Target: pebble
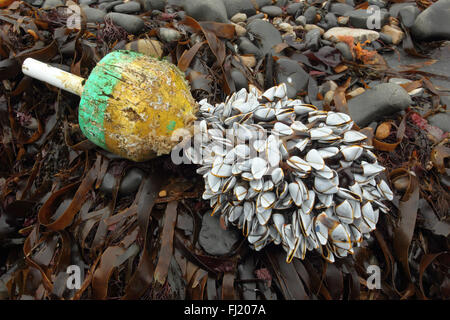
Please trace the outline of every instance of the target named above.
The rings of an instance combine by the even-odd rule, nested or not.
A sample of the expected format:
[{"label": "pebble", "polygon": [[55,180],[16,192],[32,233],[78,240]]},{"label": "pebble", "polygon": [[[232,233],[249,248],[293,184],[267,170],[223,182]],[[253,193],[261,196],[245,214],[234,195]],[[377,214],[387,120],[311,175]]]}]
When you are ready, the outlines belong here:
[{"label": "pebble", "polygon": [[61,0],[45,0],[45,1],[42,6],[42,9],[53,9],[59,6],[63,6],[64,4],[65,3]]},{"label": "pebble", "polygon": [[238,91],[243,88],[248,89],[248,81],[244,74],[238,69],[234,68],[231,71],[231,77],[235,83],[236,91]]},{"label": "pebble", "polygon": [[392,3],[389,9],[389,13],[391,17],[397,18],[399,14],[400,10],[406,7],[414,5],[410,2],[405,2],[407,3]]},{"label": "pebble", "polygon": [[412,104],[411,98],[404,88],[396,84],[390,83],[383,83],[377,85],[352,99],[348,100],[348,106],[350,115],[357,125],[361,127],[365,127],[373,121],[380,120],[383,116],[387,116],[397,112],[402,111]]},{"label": "pebble", "polygon": [[198,21],[212,21],[224,23],[228,22],[227,10],[222,0],[210,0],[206,1],[202,0],[185,0],[184,7],[186,14],[192,17]]},{"label": "pebble", "polygon": [[[255,268],[255,264],[253,255],[248,255],[248,257],[242,262],[244,263],[239,264],[237,269],[240,280],[244,280],[251,279],[255,277],[254,272]],[[242,295],[244,300],[256,300],[256,282],[243,282],[242,285],[243,289]]]},{"label": "pebble", "polygon": [[355,97],[365,92],[365,89],[361,87],[359,87],[355,89],[346,94],[346,96]]},{"label": "pebble", "polygon": [[287,87],[287,94],[289,98],[294,98],[298,92],[303,90],[306,88],[309,78],[309,76],[297,62],[291,59],[283,57],[276,61],[276,75],[277,83],[285,83]]},{"label": "pebble", "polygon": [[294,16],[294,18],[296,14],[304,8],[304,3],[302,2],[297,2],[289,4],[286,8],[286,13],[291,16]]},{"label": "pebble", "polygon": [[80,0],[79,3],[80,6],[85,5],[87,5],[88,6],[97,2],[97,0]]},{"label": "pebble", "polygon": [[306,33],[304,41],[306,49],[311,49],[312,51],[316,51],[319,49],[320,45],[320,38],[321,34],[319,29],[312,29]]},{"label": "pebble", "polygon": [[305,16],[301,15],[297,17],[295,21],[297,25],[305,26],[306,24],[306,20]]},{"label": "pebble", "polygon": [[310,6],[304,11],[303,15],[305,16],[307,25],[308,24],[311,24],[315,22],[316,18],[317,10],[317,8],[313,6]]},{"label": "pebble", "polygon": [[140,32],[145,27],[144,22],[140,17],[133,15],[126,14],[114,12],[113,12],[106,14],[106,18],[110,18],[113,22],[115,24],[120,26],[125,29],[128,33],[135,34]]},{"label": "pebble", "polygon": [[163,53],[163,47],[160,41],[151,39],[139,39],[126,44],[125,49],[134,51],[158,58],[161,58]]},{"label": "pebble", "polygon": [[427,118],[428,122],[432,125],[437,127],[441,129],[445,132],[450,132],[450,115],[449,111],[444,113],[438,113],[431,116]]},{"label": "pebble", "polygon": [[328,30],[324,35],[324,39],[329,40],[336,42],[339,42],[338,36],[352,36],[356,42],[364,42],[365,40],[374,41],[379,38],[379,32],[372,30],[354,28],[342,27],[336,27]]},{"label": "pebble", "polygon": [[257,62],[255,57],[252,55],[240,55],[239,57],[242,61],[243,64],[249,68],[251,68],[255,67]]},{"label": "pebble", "polygon": [[[408,79],[400,78],[392,78],[388,81],[389,83],[402,84],[411,83],[412,81]],[[422,88],[417,88],[407,93],[411,96],[421,95],[423,93],[424,89]]]},{"label": "pebble", "polygon": [[169,42],[178,41],[180,38],[181,40],[181,34],[177,30],[170,28],[159,28],[158,33],[159,38],[165,42]]},{"label": "pebble", "polygon": [[107,2],[101,3],[99,4],[98,9],[104,10],[104,11],[108,12],[112,10],[115,6],[120,4],[124,2],[121,0],[117,0],[112,2]]},{"label": "pebble", "polygon": [[349,17],[343,16],[341,16],[337,18],[338,24],[341,25],[347,25],[349,21]]},{"label": "pebble", "polygon": [[283,13],[281,8],[277,6],[263,6],[265,7],[261,8],[261,12],[265,13],[270,17],[275,17],[283,15],[281,14]]},{"label": "pebble", "polygon": [[439,0],[420,13],[417,17],[411,29],[411,33],[415,39],[427,41],[442,40],[450,40],[450,0]]},{"label": "pebble", "polygon": [[332,3],[330,6],[330,7],[329,11],[334,13],[337,15],[342,16],[346,14],[348,12],[353,10],[353,6],[349,5],[345,3]]},{"label": "pebble", "polygon": [[202,220],[202,224],[200,229],[198,241],[200,245],[207,254],[215,256],[220,256],[224,255],[229,254],[238,241],[239,239],[239,232],[233,228],[229,230],[223,230],[220,225],[219,216],[217,215],[211,216],[212,211],[208,211],[203,215]]},{"label": "pebble", "polygon": [[307,24],[304,26],[304,30],[309,31],[316,29],[319,30],[321,35],[323,35],[325,32],[326,31],[322,28],[314,24]]},{"label": "pebble", "polygon": [[333,27],[337,27],[338,26],[338,22],[335,14],[330,12],[325,15],[326,29],[329,29]]},{"label": "pebble", "polygon": [[392,26],[386,25],[381,29],[381,32],[391,37],[392,41],[391,43],[396,45],[400,43],[403,39],[404,37],[404,33],[400,28]]},{"label": "pebble", "polygon": [[278,25],[279,30],[283,32],[287,32],[289,33],[293,32],[293,26],[288,23],[284,22]]},{"label": "pebble", "polygon": [[264,55],[270,52],[274,55],[273,47],[282,42],[282,39],[279,31],[269,22],[263,20],[257,19],[248,24],[247,31],[254,35],[259,47],[261,54]]},{"label": "pebble", "polygon": [[[137,191],[145,174],[145,172],[138,168],[131,168],[125,175],[122,179],[119,188],[119,194],[124,196],[132,194]],[[103,192],[107,194],[111,194],[114,186],[114,177],[112,173],[107,172],[104,177],[101,184],[100,189]]]},{"label": "pebble", "polygon": [[81,8],[84,13],[85,13],[86,17],[86,21],[90,23],[100,23],[104,22],[104,18],[107,13],[106,12],[106,11],[100,9],[92,8],[86,5],[82,5]]},{"label": "pebble", "polygon": [[237,36],[240,37],[245,35],[247,31],[246,28],[243,27],[237,24],[233,25],[235,26],[235,31]]},{"label": "pebble", "polygon": [[235,23],[244,22],[247,20],[247,15],[244,13],[238,13],[232,17],[231,20],[231,21]]},{"label": "pebble", "polygon": [[335,48],[339,50],[345,60],[350,61],[354,60],[353,59],[353,56],[349,46],[345,43],[344,42],[340,42],[336,44]]},{"label": "pebble", "polygon": [[229,18],[233,17],[236,13],[245,13],[249,17],[256,14],[256,10],[255,5],[256,3],[257,8],[261,8],[272,4],[272,0],[223,0]]},{"label": "pebble", "polygon": [[238,40],[238,46],[241,53],[246,54],[250,54],[258,56],[256,57],[261,57],[261,53],[260,49],[247,38],[245,37],[240,37]]},{"label": "pebble", "polygon": [[140,11],[141,10],[141,6],[140,3],[134,1],[130,1],[122,4],[117,5],[114,7],[114,11],[116,12],[125,13],[136,13]]},{"label": "pebble", "polygon": [[142,2],[144,11],[157,10],[164,11],[166,3],[166,0],[145,0],[143,1]]},{"label": "pebble", "polygon": [[410,5],[401,8],[398,14],[399,19],[403,24],[405,27],[410,28],[412,27],[416,19],[420,12],[420,10],[415,6]]},{"label": "pebble", "polygon": [[393,41],[391,36],[383,33],[381,32],[378,34],[380,35],[379,39],[386,44],[392,44]]},{"label": "pebble", "polygon": [[373,17],[373,13],[367,10],[363,9],[353,10],[344,15],[349,17],[349,21],[351,25],[356,28],[375,29],[380,29],[384,25],[388,23],[389,19],[389,12],[381,10],[379,13],[381,19],[382,20],[378,21]]}]

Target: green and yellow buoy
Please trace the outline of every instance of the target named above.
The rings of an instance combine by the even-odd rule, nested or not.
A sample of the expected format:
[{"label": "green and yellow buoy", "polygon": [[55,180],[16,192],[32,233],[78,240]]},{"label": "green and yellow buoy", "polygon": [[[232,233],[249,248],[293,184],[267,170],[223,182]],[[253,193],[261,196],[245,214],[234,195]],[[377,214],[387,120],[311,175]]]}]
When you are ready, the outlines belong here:
[{"label": "green and yellow buoy", "polygon": [[81,96],[79,108],[79,125],[84,134],[90,141],[103,148],[122,157],[135,161],[144,161],[163,154],[168,154],[178,141],[170,138],[175,130],[184,128],[191,130],[195,120],[196,104],[190,92],[189,86],[182,72],[174,65],[169,62],[155,58],[133,51],[122,50],[112,52],[103,57],[92,71],[87,80],[33,59],[29,58],[24,61],[22,69],[25,74]]}]

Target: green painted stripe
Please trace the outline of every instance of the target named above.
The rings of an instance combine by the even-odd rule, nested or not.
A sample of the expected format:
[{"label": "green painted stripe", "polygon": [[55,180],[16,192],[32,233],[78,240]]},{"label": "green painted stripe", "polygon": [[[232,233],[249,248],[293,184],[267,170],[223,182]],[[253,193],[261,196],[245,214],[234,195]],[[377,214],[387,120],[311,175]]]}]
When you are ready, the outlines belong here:
[{"label": "green painted stripe", "polygon": [[105,56],[96,66],[92,71],[85,84],[79,107],[79,125],[84,135],[91,141],[97,145],[107,150],[108,149],[105,142],[104,121],[104,115],[110,98],[116,85],[122,79],[122,71],[130,62],[143,55],[137,52],[122,50],[124,51],[114,51]]}]

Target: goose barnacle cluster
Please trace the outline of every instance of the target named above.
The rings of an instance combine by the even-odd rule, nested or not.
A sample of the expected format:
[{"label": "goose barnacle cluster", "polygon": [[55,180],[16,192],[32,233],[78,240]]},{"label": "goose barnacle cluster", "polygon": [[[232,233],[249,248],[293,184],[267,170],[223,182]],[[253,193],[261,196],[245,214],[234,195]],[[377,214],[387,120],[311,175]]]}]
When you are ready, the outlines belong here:
[{"label": "goose barnacle cluster", "polygon": [[282,246],[287,253],[286,261],[290,262],[294,256],[303,260],[307,250],[317,250],[330,262],[351,253],[376,226],[380,212],[389,211],[382,200],[392,200],[393,195],[388,185],[379,175],[385,170],[378,162],[371,146],[364,142],[368,138],[358,131],[352,130],[353,122],[347,114],[323,111],[301,101],[288,99],[286,95],[286,86],[282,84],[266,91],[260,95],[255,88],[248,92],[243,89],[229,97],[223,102],[214,106],[203,100],[199,103],[201,116],[194,137],[195,144],[186,150],[186,154],[192,162],[200,165],[197,171],[205,180],[203,199],[209,200],[214,214],[222,215],[226,223],[234,225],[242,230],[252,248],[259,250],[271,242]]}]

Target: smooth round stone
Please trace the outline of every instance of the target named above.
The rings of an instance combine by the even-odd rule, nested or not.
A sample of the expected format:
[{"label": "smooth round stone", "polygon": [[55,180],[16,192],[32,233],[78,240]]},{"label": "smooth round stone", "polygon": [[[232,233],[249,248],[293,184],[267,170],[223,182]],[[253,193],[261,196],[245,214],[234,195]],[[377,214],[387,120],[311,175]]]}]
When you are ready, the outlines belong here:
[{"label": "smooth round stone", "polygon": [[298,16],[295,21],[297,25],[305,26],[306,24],[306,17],[302,15],[300,16]]},{"label": "smooth round stone", "polygon": [[325,15],[326,28],[328,29],[333,27],[337,27],[338,25],[337,19],[335,14],[331,12],[330,12]]},{"label": "smooth round stone", "polygon": [[399,13],[399,19],[403,24],[405,27],[410,28],[412,27],[416,19],[420,12],[420,10],[415,6],[409,5],[411,6],[406,6],[400,9]]},{"label": "smooth round stone", "polygon": [[245,37],[240,37],[238,41],[238,45],[240,52],[242,52],[244,54],[252,54],[256,56],[260,56],[262,54],[261,53],[260,49],[247,38]]},{"label": "smooth round stone", "polygon": [[94,8],[92,8],[88,6],[81,6],[81,8],[83,11],[85,13],[87,22],[94,23],[100,23],[104,22],[104,18],[107,13],[106,12],[106,11]]},{"label": "smooth round stone", "polygon": [[332,12],[336,14],[337,15],[341,16],[345,15],[345,13],[353,10],[353,6],[349,5],[345,3],[332,3],[330,6],[330,12]]},{"label": "smooth round stone", "polygon": [[181,39],[181,35],[177,30],[170,28],[160,28],[158,31],[158,32],[160,39],[166,42],[179,41],[177,40]]},{"label": "smooth round stone", "polygon": [[304,7],[304,3],[300,2],[296,2],[288,5],[286,9],[286,13],[291,16],[295,16],[297,12],[303,9]]},{"label": "smooth round stone", "polygon": [[417,17],[411,29],[411,32],[415,39],[425,41],[446,40],[450,40],[450,0],[439,0],[420,13]]},{"label": "smooth round stone", "polygon": [[344,58],[344,59],[348,61],[352,61],[353,60],[353,56],[351,51],[349,47],[346,43],[342,42],[340,42],[336,44],[335,48],[338,49]]},{"label": "smooth round stone", "polygon": [[116,1],[100,3],[98,7],[98,9],[104,10],[104,11],[108,12],[112,10],[115,6],[123,3],[123,1],[121,0],[116,0]]},{"label": "smooth round stone", "polygon": [[227,23],[228,21],[227,11],[223,1],[221,0],[210,0],[206,1],[202,0],[185,0],[184,7],[186,11],[187,15],[192,17],[198,21],[214,21],[218,22]]},{"label": "smooth round stone", "polygon": [[253,34],[257,42],[262,55],[264,55],[270,52],[275,55],[273,48],[278,44],[282,42],[281,34],[271,23],[263,20],[259,20],[255,20],[248,24],[247,31]]},{"label": "smooth round stone", "polygon": [[256,14],[252,16],[251,16],[247,19],[247,23],[249,23],[255,20],[259,19],[263,19],[264,17],[264,13],[260,13]]},{"label": "smooth round stone", "polygon": [[164,0],[145,0],[143,1],[142,2],[144,11],[157,10],[164,11],[165,5],[166,5],[166,1]]},{"label": "smooth round stone", "polygon": [[393,40],[391,36],[382,32],[380,32],[379,35],[379,39],[386,44],[392,44],[393,42]]},{"label": "smooth round stone", "polygon": [[233,68],[231,72],[231,78],[232,78],[234,82],[236,87],[236,91],[238,91],[243,88],[248,89],[248,81],[244,74],[238,69],[234,68]]},{"label": "smooth round stone", "polygon": [[306,88],[309,78],[309,76],[297,62],[291,59],[283,57],[277,60],[276,65],[277,83],[285,83],[287,87],[287,94],[289,98],[294,98],[298,92],[303,90]]},{"label": "smooth round stone", "polygon": [[222,0],[226,8],[227,13],[229,18],[233,17],[236,13],[245,13],[248,17],[252,16],[256,14],[256,8],[261,8],[272,4],[272,0]]},{"label": "smooth round stone", "polygon": [[427,118],[428,122],[432,125],[437,127],[441,129],[445,132],[450,132],[450,114],[447,112],[443,113],[438,113],[431,116]]},{"label": "smooth round stone", "polygon": [[79,3],[80,7],[82,5],[86,5],[88,6],[97,2],[97,0],[80,0]]},{"label": "smooth round stone", "polygon": [[231,21],[235,23],[244,22],[247,20],[247,15],[244,13],[238,13],[232,17],[231,20]]},{"label": "smooth round stone", "polygon": [[356,28],[373,29],[381,29],[381,27],[388,23],[389,13],[386,11],[380,10],[379,15],[381,20],[377,22],[372,16],[372,13],[364,9],[360,9],[358,10],[354,10],[346,13],[345,15],[349,17],[350,25]]},{"label": "smooth round stone", "polygon": [[304,41],[307,49],[311,49],[312,51],[316,51],[319,49],[320,45],[320,40],[321,34],[319,29],[313,29],[309,31],[308,31],[305,36],[305,40]]},{"label": "smooth round stone", "polygon": [[132,15],[114,12],[113,12],[106,14],[106,17],[111,19],[112,20],[114,24],[118,25],[125,29],[128,33],[135,34],[141,31],[144,27],[144,22],[140,17]]},{"label": "smooth round stone", "polygon": [[[125,175],[122,179],[119,188],[119,195],[130,195],[136,192],[138,189],[144,176],[145,176],[145,172],[138,168],[131,168]],[[100,187],[101,191],[107,194],[112,194],[113,189],[114,185],[114,176],[109,172],[105,174]]]},{"label": "smooth round stone", "polygon": [[267,14],[268,16],[273,17],[281,16],[282,14],[283,13],[281,8],[277,6],[266,6],[262,8],[261,9],[262,12]]},{"label": "smooth round stone", "polygon": [[200,245],[207,254],[215,256],[220,256],[225,255],[230,253],[239,240],[239,232],[234,229],[227,230],[223,230],[220,225],[219,216],[217,215],[211,216],[211,211],[208,211],[203,215],[202,220],[202,224],[200,229],[198,241]]},{"label": "smooth round stone", "polygon": [[141,6],[140,3],[134,1],[131,1],[121,4],[115,6],[114,9],[115,12],[126,13],[135,13],[140,11],[141,10]]},{"label": "smooth round stone", "polygon": [[315,22],[317,12],[317,8],[313,6],[310,6],[304,11],[303,15],[305,16],[307,25],[308,24],[311,24]]},{"label": "smooth round stone", "polygon": [[63,6],[64,4],[65,3],[61,0],[45,0],[45,1],[42,6],[42,9],[53,9],[59,6]]},{"label": "smooth round stone", "polygon": [[366,40],[373,41],[379,39],[379,32],[372,30],[355,28],[343,27],[335,27],[328,30],[323,36],[324,39],[336,42],[339,42],[339,36],[352,36],[356,42],[363,42]]}]

